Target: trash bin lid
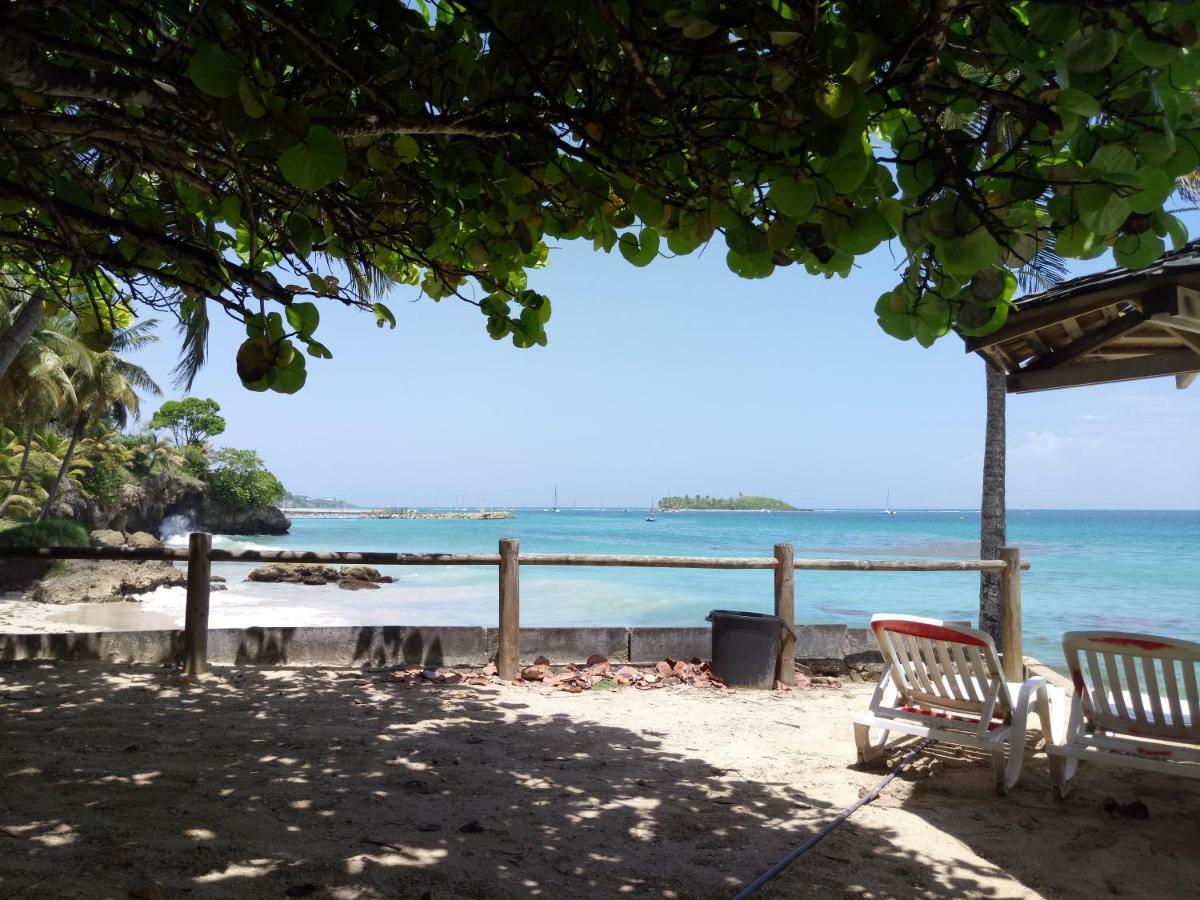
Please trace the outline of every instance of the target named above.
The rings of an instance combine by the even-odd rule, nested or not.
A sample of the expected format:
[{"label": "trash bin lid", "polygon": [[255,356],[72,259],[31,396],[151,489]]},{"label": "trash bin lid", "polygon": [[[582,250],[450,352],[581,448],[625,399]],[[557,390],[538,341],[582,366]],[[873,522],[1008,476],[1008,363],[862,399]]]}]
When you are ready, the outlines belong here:
[{"label": "trash bin lid", "polygon": [[774,620],[782,623],[782,618],[773,614],[759,613],[748,611],[726,610],[712,610],[706,617],[706,621],[713,622],[715,617],[759,621]]}]

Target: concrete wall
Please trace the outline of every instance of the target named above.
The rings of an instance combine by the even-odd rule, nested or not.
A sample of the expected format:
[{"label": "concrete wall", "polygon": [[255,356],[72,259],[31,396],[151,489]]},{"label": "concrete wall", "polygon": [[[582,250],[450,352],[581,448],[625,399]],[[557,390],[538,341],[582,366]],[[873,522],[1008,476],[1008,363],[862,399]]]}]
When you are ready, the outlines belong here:
[{"label": "concrete wall", "polygon": [[[498,640],[496,628],[474,627],[353,626],[327,627],[212,629],[209,633],[209,660],[214,664],[424,666],[482,666],[494,657]],[[614,662],[651,663],[669,657],[678,659],[709,658],[711,651],[709,628],[636,627],[632,628],[521,628],[520,637],[521,658],[528,662],[544,654],[552,663],[581,662],[594,653],[604,655]],[[0,660],[38,659],[103,660],[160,664],[182,660],[182,631],[124,631],[118,632],[27,635],[0,634]],[[833,670],[881,661],[870,631],[838,625],[798,625],[796,659]]]}]

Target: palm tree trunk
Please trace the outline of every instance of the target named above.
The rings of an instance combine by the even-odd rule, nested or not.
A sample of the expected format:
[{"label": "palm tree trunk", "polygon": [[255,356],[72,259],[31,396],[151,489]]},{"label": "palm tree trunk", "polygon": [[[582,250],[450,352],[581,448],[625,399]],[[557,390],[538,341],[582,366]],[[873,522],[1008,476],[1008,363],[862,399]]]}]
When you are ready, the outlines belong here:
[{"label": "palm tree trunk", "polygon": [[0,516],[1,518],[18,492],[23,481],[32,445],[36,431],[36,425],[31,425],[27,435],[19,468],[13,483],[0,506]]},{"label": "palm tree trunk", "polygon": [[[981,515],[981,559],[998,559],[1000,548],[1006,543],[1005,461],[1006,454],[1005,389],[1005,373],[985,361],[987,405],[983,467]],[[1001,582],[999,573],[983,572],[981,576],[980,590],[979,627],[991,635],[1000,648],[1001,596]]]},{"label": "palm tree trunk", "polygon": [[11,327],[0,336],[0,377],[2,377],[21,349],[30,339],[40,325],[44,317],[43,303],[31,297],[23,305]]},{"label": "palm tree trunk", "polygon": [[55,501],[63,479],[68,469],[77,444],[86,426],[88,419],[87,413],[80,413],[77,417],[73,428],[70,441],[54,481],[49,491],[46,502],[39,517],[39,521],[44,521],[48,516],[52,506]]}]

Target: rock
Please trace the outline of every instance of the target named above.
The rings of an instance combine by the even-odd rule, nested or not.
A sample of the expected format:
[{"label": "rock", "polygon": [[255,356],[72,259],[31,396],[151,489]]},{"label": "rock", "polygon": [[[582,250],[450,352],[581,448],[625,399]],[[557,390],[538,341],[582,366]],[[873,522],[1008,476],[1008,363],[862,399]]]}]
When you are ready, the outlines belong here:
[{"label": "rock", "polygon": [[131,898],[136,898],[136,900],[156,900],[163,896],[161,887],[156,881],[145,881],[131,888],[128,893]]},{"label": "rock", "polygon": [[215,502],[206,496],[194,511],[194,517],[200,528],[217,534],[248,535],[283,535],[289,532],[291,521],[275,506],[256,506],[245,509],[234,509]]},{"label": "rock", "polygon": [[91,532],[91,542],[93,546],[100,547],[120,547],[125,545],[126,541],[124,534],[119,531],[108,529],[98,529]]},{"label": "rock", "polygon": [[627,685],[635,683],[641,679],[641,673],[636,669],[630,666],[621,666],[613,676],[618,684]]},{"label": "rock", "polygon": [[667,661],[661,661],[656,664],[655,669],[656,675],[660,678],[665,678],[670,676],[674,673],[674,669],[672,663]]},{"label": "rock", "polygon": [[487,663],[481,671],[481,674],[488,677],[496,675],[498,670],[494,663]]},{"label": "rock", "polygon": [[149,533],[139,531],[128,535],[126,542],[127,546],[143,549],[158,549],[163,547],[163,543]]},{"label": "rock", "polygon": [[51,604],[61,604],[85,602],[109,602],[126,600],[135,595],[151,591],[163,586],[185,586],[187,580],[185,571],[174,567],[171,563],[159,561],[108,561],[72,560],[66,562],[63,570],[34,584],[28,596],[32,601]]},{"label": "rock", "polygon": [[210,583],[210,592],[226,591],[228,588],[226,584],[220,583]]},{"label": "rock", "polygon": [[392,583],[393,579],[391,576],[385,576],[373,567],[361,565],[346,565],[341,568],[339,575],[340,579],[349,579],[377,583]]},{"label": "rock", "polygon": [[607,657],[597,654],[593,654],[586,659],[586,667],[608,667],[609,661]]},{"label": "rock", "polygon": [[544,666],[548,667],[550,664],[550,660],[543,655],[539,655],[534,661],[533,666]]},{"label": "rock", "polygon": [[365,589],[379,589],[380,585],[371,581],[342,577],[337,580],[338,587],[344,590],[350,590],[355,591]]},{"label": "rock", "polygon": [[210,575],[210,583],[214,584],[226,582],[226,577],[219,575]]},{"label": "rock", "polygon": [[[544,679],[549,671],[549,665],[536,663],[522,670],[521,674],[521,678],[527,681],[540,681]],[[545,657],[539,657],[540,660]]]},{"label": "rock", "polygon": [[338,571],[330,566],[315,564],[288,564],[275,563],[258,567],[249,573],[247,580],[256,582],[279,583],[325,584],[338,581]]},{"label": "rock", "polygon": [[798,689],[806,689],[810,687],[812,683],[812,679],[807,675],[797,670],[794,677],[794,686]]}]

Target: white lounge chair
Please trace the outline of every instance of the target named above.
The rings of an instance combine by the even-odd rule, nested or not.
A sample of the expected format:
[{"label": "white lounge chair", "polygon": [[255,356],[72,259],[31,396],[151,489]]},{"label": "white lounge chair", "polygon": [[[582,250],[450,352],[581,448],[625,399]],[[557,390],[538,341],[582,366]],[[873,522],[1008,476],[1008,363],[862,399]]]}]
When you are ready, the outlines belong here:
[{"label": "white lounge chair", "polygon": [[[991,755],[997,792],[1002,796],[1018,782],[1022,766],[1027,716],[1033,703],[1048,744],[1052,738],[1052,694],[1057,692],[1039,676],[1018,684],[1007,684],[991,637],[982,631],[929,618],[878,613],[870,622],[884,658],[885,670],[871,700],[868,712],[853,716],[859,763],[870,763],[882,755],[890,730],[979,749]],[[877,740],[872,739],[873,728],[883,732]]]},{"label": "white lounge chair", "polygon": [[1049,747],[1053,791],[1060,799],[1069,793],[1079,760],[1200,778],[1200,696],[1197,686],[1200,663],[1200,644],[1151,635],[1114,632],[1075,631],[1063,635],[1063,649],[1074,687],[1065,743]]}]

